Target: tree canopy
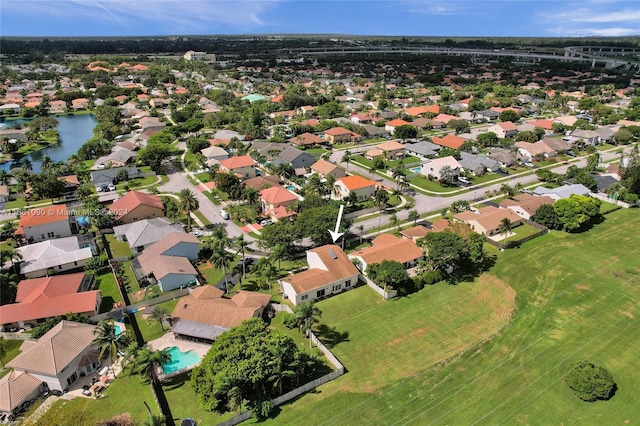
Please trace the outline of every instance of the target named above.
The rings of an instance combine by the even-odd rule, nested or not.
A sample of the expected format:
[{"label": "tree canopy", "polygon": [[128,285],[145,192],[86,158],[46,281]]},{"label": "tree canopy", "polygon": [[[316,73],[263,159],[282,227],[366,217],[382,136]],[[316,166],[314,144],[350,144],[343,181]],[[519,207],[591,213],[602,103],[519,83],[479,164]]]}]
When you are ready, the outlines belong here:
[{"label": "tree canopy", "polygon": [[615,394],[616,388],[616,384],[610,372],[589,362],[583,361],[576,364],[571,365],[570,370],[565,377],[565,381],[578,397],[584,401],[592,402],[598,400],[608,400]]},{"label": "tree canopy", "polygon": [[601,201],[594,198],[574,194],[570,197],[561,199],[555,202],[554,206],[554,210],[564,230],[570,232],[579,230],[581,227],[592,219],[600,215],[600,209]]}]

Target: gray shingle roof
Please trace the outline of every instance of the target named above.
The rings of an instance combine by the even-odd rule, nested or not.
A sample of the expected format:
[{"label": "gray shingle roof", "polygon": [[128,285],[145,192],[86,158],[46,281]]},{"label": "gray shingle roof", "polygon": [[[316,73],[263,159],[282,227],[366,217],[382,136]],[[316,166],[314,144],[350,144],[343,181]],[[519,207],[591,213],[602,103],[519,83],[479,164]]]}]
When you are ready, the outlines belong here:
[{"label": "gray shingle roof", "polygon": [[180,224],[172,224],[169,219],[162,217],[142,220],[129,224],[122,225],[114,227],[114,232],[116,236],[125,235],[128,242],[131,248],[149,245],[158,241],[170,234],[176,232],[183,233],[185,232]]},{"label": "gray shingle roof", "polygon": [[498,162],[490,158],[476,155],[461,151],[460,154],[461,158],[458,162],[465,168],[471,170],[476,170],[482,167],[486,169],[491,169],[497,166]]},{"label": "gray shingle roof", "polygon": [[412,153],[424,156],[432,156],[437,154],[437,153],[442,147],[431,142],[425,141],[411,144],[406,144],[406,151]]}]

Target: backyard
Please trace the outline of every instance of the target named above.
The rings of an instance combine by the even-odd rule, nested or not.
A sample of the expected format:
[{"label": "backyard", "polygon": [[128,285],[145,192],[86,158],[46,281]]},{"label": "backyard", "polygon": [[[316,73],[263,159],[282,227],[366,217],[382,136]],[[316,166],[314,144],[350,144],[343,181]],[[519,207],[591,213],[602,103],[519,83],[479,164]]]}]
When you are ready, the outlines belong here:
[{"label": "backyard", "polygon": [[[526,243],[519,249],[500,253],[496,265],[476,282],[449,286],[439,283],[406,298],[383,302],[362,288],[317,304],[323,311],[322,324],[341,333],[348,333],[348,339],[332,349],[349,371],[346,375],[283,407],[273,424],[517,424],[623,424],[637,422],[640,361],[634,348],[640,347],[640,334],[633,331],[640,311],[638,289],[640,236],[627,230],[640,228],[640,217],[635,209],[622,209],[607,215],[605,222],[580,235],[556,231]],[[609,369],[618,385],[617,394],[608,402],[586,403],[578,399],[564,383],[563,377],[571,363],[588,360]],[[498,287],[502,281],[517,291],[517,308],[511,321],[494,339],[489,339],[507,323],[514,294],[508,287]]]}]

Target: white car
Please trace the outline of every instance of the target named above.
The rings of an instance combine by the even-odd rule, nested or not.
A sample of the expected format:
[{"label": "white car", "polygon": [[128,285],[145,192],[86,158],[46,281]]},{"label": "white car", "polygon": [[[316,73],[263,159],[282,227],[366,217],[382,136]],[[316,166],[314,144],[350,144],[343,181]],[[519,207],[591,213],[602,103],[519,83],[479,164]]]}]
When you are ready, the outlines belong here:
[{"label": "white car", "polygon": [[110,191],[114,191],[116,190],[116,186],[112,184],[108,185],[108,190]]},{"label": "white car", "polygon": [[220,214],[223,219],[228,220],[230,217],[228,213],[224,210],[222,210],[224,209],[220,210]]},{"label": "white car", "polygon": [[459,181],[463,183],[468,184],[471,182],[465,177],[458,177],[458,181]]}]

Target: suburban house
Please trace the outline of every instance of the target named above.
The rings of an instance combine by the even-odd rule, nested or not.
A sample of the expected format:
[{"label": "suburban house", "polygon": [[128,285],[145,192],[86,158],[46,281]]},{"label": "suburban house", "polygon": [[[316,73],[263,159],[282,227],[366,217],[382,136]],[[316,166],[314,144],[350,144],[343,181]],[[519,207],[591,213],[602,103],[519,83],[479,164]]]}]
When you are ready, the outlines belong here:
[{"label": "suburban house", "polygon": [[46,390],[43,381],[34,376],[24,371],[9,370],[9,373],[0,379],[0,413],[11,415],[24,403],[35,398]]},{"label": "suburban house", "polygon": [[317,300],[350,289],[358,283],[359,271],[338,245],[326,245],[307,251],[307,257],[308,269],[304,271],[279,279],[279,284],[284,297],[296,305],[312,300]]},{"label": "suburban house", "polygon": [[251,178],[256,177],[256,163],[250,155],[245,155],[243,156],[238,156],[219,161],[220,167],[220,171],[234,174],[242,179]]},{"label": "suburban house", "polygon": [[562,124],[565,126],[569,127],[573,127],[577,121],[578,119],[576,116],[572,115],[567,115],[565,116],[555,117],[554,121]]},{"label": "suburban house", "polygon": [[99,348],[92,343],[95,338],[94,330],[97,326],[63,320],[35,342],[26,340],[20,347],[21,353],[6,365],[19,373],[26,372],[45,383],[49,390],[66,391],[81,376],[91,373],[100,367]]},{"label": "suburban house", "polygon": [[505,138],[515,136],[518,132],[516,125],[509,121],[498,123],[489,127],[486,131],[496,134],[500,138]]},{"label": "suburban house", "polygon": [[196,288],[188,295],[179,300],[171,315],[173,323],[171,330],[177,338],[207,343],[211,344],[223,332],[238,325],[243,321],[253,318],[260,318],[263,314],[264,310],[270,303],[271,295],[262,293],[246,291],[241,290],[230,298],[225,298],[222,290],[212,286],[205,285]]},{"label": "suburban house", "polygon": [[8,201],[9,199],[10,191],[8,186],[6,185],[0,185],[0,203],[4,203]]},{"label": "suburban house", "polygon": [[19,129],[13,128],[8,129],[4,129],[0,130],[0,141],[6,138],[9,142],[14,141],[20,141],[22,142],[27,140],[26,133],[28,128]]},{"label": "suburban house", "polygon": [[568,198],[572,195],[580,195],[585,196],[591,193],[590,189],[581,184],[568,184],[554,189],[550,189],[540,186],[532,191],[536,195],[545,195],[551,198],[556,201],[563,198]]},{"label": "suburban house", "polygon": [[495,121],[499,117],[499,113],[491,109],[486,109],[488,110],[476,111],[477,117],[487,122]]},{"label": "suburban house", "polygon": [[141,252],[146,248],[160,240],[166,236],[174,232],[185,233],[181,224],[177,223],[173,223],[168,219],[164,217],[156,218],[146,219],[122,225],[116,226],[113,228],[115,236],[119,241],[127,241],[133,253],[137,254]]},{"label": "suburban house", "polygon": [[136,157],[136,153],[132,151],[127,149],[121,148],[110,153],[109,155],[100,157],[96,160],[91,169],[98,169],[116,167],[124,167],[134,162]]},{"label": "suburban house", "polygon": [[167,125],[160,120],[160,119],[156,117],[152,117],[148,116],[149,117],[142,117],[138,122],[139,125],[143,132],[151,130],[156,130],[160,131],[164,129]]},{"label": "suburban house", "polygon": [[132,261],[132,267],[135,268],[139,265],[146,276],[153,276],[160,286],[161,291],[165,292],[195,283],[198,273],[190,262],[197,259],[200,248],[200,241],[192,234],[173,232],[144,250],[142,254]]},{"label": "suburban house", "polygon": [[405,144],[405,151],[410,154],[418,157],[423,160],[426,160],[435,157],[442,146],[426,141],[416,142],[418,143]]},{"label": "suburban house", "polygon": [[341,178],[346,176],[346,170],[340,166],[337,165],[325,160],[321,159],[314,163],[311,167],[312,171],[317,173],[323,178],[331,174],[334,178]]},{"label": "suburban house", "polygon": [[445,126],[452,120],[458,120],[461,118],[456,116],[445,114],[438,114],[434,119],[434,120],[444,124]]},{"label": "suburban house", "polygon": [[415,117],[428,113],[439,115],[440,109],[438,105],[431,105],[429,106],[425,106],[409,107],[405,109],[405,112],[409,115]]},{"label": "suburban house", "polygon": [[400,231],[400,235],[404,238],[410,239],[415,242],[419,239],[423,237],[428,233],[431,232],[428,228],[422,225],[417,225],[410,228],[405,229]]},{"label": "suburban house", "polygon": [[310,167],[316,161],[314,157],[310,154],[306,152],[300,150],[294,147],[289,146],[282,151],[278,154],[277,158],[272,161],[272,164],[276,165],[283,164],[287,164],[291,165],[294,169]]},{"label": "suburban house", "polygon": [[535,214],[539,207],[545,204],[553,204],[555,200],[547,196],[537,196],[526,193],[522,193],[510,198],[505,199],[500,202],[500,207],[507,208],[512,210],[521,217],[528,220]]},{"label": "suburban house", "polygon": [[533,143],[520,141],[515,143],[514,146],[518,148],[518,152],[522,155],[529,160],[539,159],[546,158],[555,157],[557,154],[557,152],[542,141],[540,141]]},{"label": "suburban house", "polygon": [[376,188],[376,182],[357,175],[353,175],[340,178],[335,181],[334,187],[335,199],[343,199],[349,196],[352,192],[356,194],[359,200],[366,200],[374,195]]},{"label": "suburban house", "polygon": [[546,138],[541,141],[553,150],[559,153],[565,153],[572,148],[572,144],[564,140],[556,138]]},{"label": "suburban house", "polygon": [[424,252],[416,244],[413,239],[409,239],[398,237],[392,234],[381,234],[372,240],[372,246],[355,251],[348,255],[349,259],[358,259],[361,265],[360,270],[365,273],[368,265],[375,263],[380,263],[384,260],[391,260],[399,262],[407,269],[416,266],[418,260],[424,257]]},{"label": "suburban house", "polygon": [[75,269],[82,268],[85,264],[92,256],[91,248],[87,246],[81,248],[78,237],[74,236],[49,240],[16,248],[16,251],[20,252],[22,259],[20,266],[20,270],[22,274],[29,278],[36,278]]},{"label": "suburban house", "polygon": [[441,175],[440,174],[443,168],[446,166],[450,167],[454,176],[458,176],[463,166],[452,156],[430,159],[425,162],[421,165],[421,174],[427,177],[431,176],[431,177],[436,179],[440,179]]},{"label": "suburban house", "polygon": [[207,164],[227,159],[230,157],[228,152],[223,148],[219,146],[211,146],[200,151],[205,156]]},{"label": "suburban house", "polygon": [[476,232],[490,237],[498,234],[498,229],[503,219],[509,219],[513,227],[522,224],[522,218],[516,214],[512,209],[502,209],[492,206],[488,206],[477,210],[470,210],[455,214],[453,217],[454,222],[458,222],[467,223]]},{"label": "suburban house", "polygon": [[595,145],[599,143],[600,136],[597,132],[590,130],[586,130],[579,129],[572,131],[571,136],[573,140],[583,140],[586,144],[591,145]]},{"label": "suburban house", "polygon": [[497,161],[487,157],[468,153],[461,150],[459,164],[468,172],[476,176],[481,176],[488,172],[494,172],[499,169],[499,165]]},{"label": "suburban house", "polygon": [[31,209],[26,211],[21,215],[16,233],[22,234],[29,243],[45,241],[50,239],[68,237],[72,235],[70,217],[65,204],[49,206]]},{"label": "suburban house", "polygon": [[34,327],[51,318],[69,313],[82,314],[93,316],[98,313],[102,298],[100,290],[87,291],[92,286],[93,277],[82,273],[71,274],[23,280],[18,283],[15,303],[0,306],[0,324],[4,329]]},{"label": "suburban house", "polygon": [[248,179],[243,182],[245,187],[253,189],[259,192],[264,189],[280,185],[279,181],[279,177],[276,175],[270,175],[268,176],[257,176],[254,178]]},{"label": "suburban house", "polygon": [[388,160],[393,160],[405,157],[405,145],[396,141],[387,141],[374,146],[373,148],[365,152],[365,158],[372,160],[379,157],[384,157]]},{"label": "suburban house", "polygon": [[604,127],[594,130],[594,132],[598,134],[600,143],[610,143],[614,141],[615,130],[610,127]]},{"label": "suburban house", "polygon": [[300,198],[298,196],[279,185],[264,189],[259,192],[263,214],[267,214],[276,220],[291,216],[295,213],[286,209],[291,206]]},{"label": "suburban house", "polygon": [[52,114],[58,114],[63,113],[67,110],[67,105],[66,101],[60,100],[54,100],[49,102],[49,113]]},{"label": "suburban house", "polygon": [[156,217],[163,217],[165,213],[165,209],[160,197],[154,194],[149,194],[134,190],[130,191],[110,205],[109,209],[116,217],[120,221],[125,224],[134,222],[139,220],[148,219]]},{"label": "suburban house", "polygon": [[312,146],[321,144],[325,142],[325,140],[316,135],[311,133],[306,132],[289,139],[292,144],[300,146]]},{"label": "suburban house", "polygon": [[404,120],[400,119],[395,119],[385,123],[385,130],[387,130],[392,136],[394,133],[396,128],[404,125],[408,125],[411,126],[412,124]]},{"label": "suburban house", "polygon": [[349,130],[342,127],[336,127],[323,131],[325,141],[331,144],[345,142],[349,142],[355,139],[356,140],[361,138],[361,136]]},{"label": "suburban house", "polygon": [[91,171],[91,180],[94,184],[96,188],[111,184],[115,181],[122,170],[126,171],[128,178],[131,179],[144,176],[143,174],[137,167],[133,166],[125,167],[109,168],[105,168],[103,169]]},{"label": "suburban house", "polygon": [[512,151],[508,149],[502,148],[498,148],[494,147],[489,150],[487,157],[494,160],[498,162],[501,167],[511,167],[516,165],[519,157],[521,154]]},{"label": "suburban house", "polygon": [[439,137],[431,137],[434,144],[440,145],[440,146],[458,150],[467,141],[461,137],[450,134],[448,134],[441,138]]},{"label": "suburban house", "polygon": [[547,134],[551,134],[552,132],[552,128],[554,123],[553,120],[547,119],[540,119],[542,120],[537,120],[528,122],[528,125],[529,124],[535,127],[539,127],[545,130]]}]

